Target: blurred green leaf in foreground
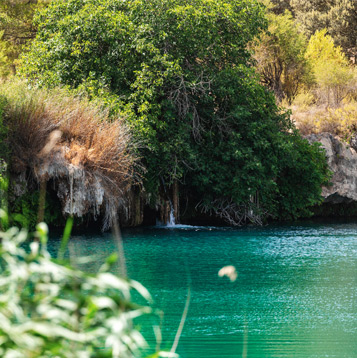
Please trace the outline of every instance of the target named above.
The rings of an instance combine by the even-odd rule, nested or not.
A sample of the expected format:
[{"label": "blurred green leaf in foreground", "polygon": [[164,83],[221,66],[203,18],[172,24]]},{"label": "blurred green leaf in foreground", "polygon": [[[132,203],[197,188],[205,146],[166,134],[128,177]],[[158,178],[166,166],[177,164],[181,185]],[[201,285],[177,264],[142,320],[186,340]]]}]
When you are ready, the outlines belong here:
[{"label": "blurred green leaf in foreground", "polygon": [[[5,232],[0,232],[0,356],[4,358],[37,358],[46,357],[71,358],[110,357],[123,358],[140,357],[147,344],[143,336],[135,327],[133,320],[138,317],[154,313],[151,307],[131,304],[131,290],[136,290],[148,302],[152,301],[148,292],[139,282],[121,278],[102,270],[97,274],[89,274],[73,268],[62,261],[52,259],[47,249],[47,225],[40,223],[34,236],[38,239],[31,242],[26,250],[27,231],[12,228]],[[157,353],[159,358],[164,353]]]}]

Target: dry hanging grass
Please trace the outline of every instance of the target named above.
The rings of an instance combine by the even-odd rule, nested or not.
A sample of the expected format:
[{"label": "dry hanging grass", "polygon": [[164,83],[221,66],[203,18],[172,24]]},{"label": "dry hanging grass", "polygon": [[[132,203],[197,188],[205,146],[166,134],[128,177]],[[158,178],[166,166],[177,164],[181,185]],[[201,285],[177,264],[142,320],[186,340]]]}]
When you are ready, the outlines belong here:
[{"label": "dry hanging grass", "polygon": [[65,214],[80,216],[90,212],[96,217],[103,207],[106,220],[103,226],[108,227],[115,216],[120,205],[124,203],[125,193],[133,181],[137,181],[134,172],[136,160],[133,153],[130,135],[122,120],[109,121],[108,111],[83,99],[69,95],[67,91],[60,89],[50,91],[42,89],[29,89],[25,83],[20,81],[0,83],[0,92],[5,96],[7,103],[5,114],[5,120],[9,130],[9,144],[12,153],[11,166],[13,172],[19,174],[29,171],[37,182],[53,180]]}]

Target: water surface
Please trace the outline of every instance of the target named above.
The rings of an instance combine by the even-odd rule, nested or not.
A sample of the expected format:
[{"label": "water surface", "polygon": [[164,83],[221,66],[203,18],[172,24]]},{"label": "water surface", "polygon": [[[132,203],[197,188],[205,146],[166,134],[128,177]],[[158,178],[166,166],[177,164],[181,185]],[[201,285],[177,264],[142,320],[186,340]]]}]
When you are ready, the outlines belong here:
[{"label": "water surface", "polygon": [[[191,300],[188,315],[178,348],[181,358],[231,358],[235,357],[274,358],[294,357],[309,358],[317,357],[357,358],[357,224],[304,225],[240,229],[195,228],[169,229],[147,228],[123,231],[124,247],[129,277],[139,281],[149,289],[157,306],[164,311],[163,328],[164,348],[169,348],[174,338],[185,304],[188,286],[191,286]],[[73,238],[70,250],[75,255],[97,254],[97,261],[91,264],[94,272],[101,260],[117,248],[111,234],[78,236]],[[217,277],[219,269],[227,265],[234,265],[238,272],[238,279],[232,283],[226,278]]]}]

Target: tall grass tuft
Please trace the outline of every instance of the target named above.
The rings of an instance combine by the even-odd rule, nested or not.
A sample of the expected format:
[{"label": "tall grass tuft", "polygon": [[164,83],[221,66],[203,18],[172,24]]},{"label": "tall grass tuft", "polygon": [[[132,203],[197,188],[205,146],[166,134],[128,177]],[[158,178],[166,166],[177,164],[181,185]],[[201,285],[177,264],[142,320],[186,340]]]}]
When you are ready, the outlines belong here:
[{"label": "tall grass tuft", "polygon": [[136,161],[130,134],[120,118],[111,119],[107,110],[98,104],[93,104],[86,99],[71,95],[64,89],[51,90],[31,88],[23,81],[0,82],[0,91],[7,100],[4,116],[5,124],[9,127],[8,142],[11,152],[11,171],[16,174],[27,173],[38,183],[53,180],[65,214],[81,216],[91,212],[95,217],[102,211],[105,215],[104,227],[108,227],[116,214],[119,206],[125,202],[125,194],[130,185],[137,180],[134,169]]}]

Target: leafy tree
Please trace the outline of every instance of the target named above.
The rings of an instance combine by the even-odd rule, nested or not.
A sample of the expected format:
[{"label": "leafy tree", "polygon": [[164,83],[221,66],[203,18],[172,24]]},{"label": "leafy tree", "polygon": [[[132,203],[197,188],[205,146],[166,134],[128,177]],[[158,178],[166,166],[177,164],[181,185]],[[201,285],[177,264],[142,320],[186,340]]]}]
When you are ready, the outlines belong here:
[{"label": "leafy tree", "polygon": [[2,0],[0,3],[0,77],[5,76],[16,71],[16,61],[19,55],[23,50],[27,43],[33,39],[36,34],[36,30],[32,23],[32,19],[36,10],[41,8],[47,4],[49,0]]},{"label": "leafy tree", "polygon": [[315,33],[310,39],[306,53],[306,57],[311,64],[317,85],[317,89],[322,91],[317,95],[329,105],[339,105],[344,98],[353,90],[356,81],[353,70],[350,66],[341,48],[335,46],[332,37],[328,35],[326,30],[322,30]]},{"label": "leafy tree", "polygon": [[[286,10],[287,10],[291,12],[292,10],[292,5],[291,7],[290,1],[282,0],[270,0],[272,1],[268,1],[271,11],[275,14],[280,15],[284,14]],[[266,3],[266,1],[263,2]]]},{"label": "leafy tree", "polygon": [[357,63],[357,2],[353,0],[336,0],[335,4],[331,8],[329,12],[329,32],[334,39],[335,43],[342,47],[345,53],[354,58],[355,63]]},{"label": "leafy tree", "polygon": [[[192,0],[188,1],[178,0],[119,1],[115,0],[73,0],[65,1],[55,0],[36,17],[38,32],[29,52],[22,59],[21,73],[37,84],[49,86],[66,85],[78,91],[86,91],[91,97],[103,97],[113,109],[124,116],[138,142],[142,144],[141,153],[147,172],[144,178],[146,191],[153,197],[179,179],[191,197],[197,197],[196,193],[216,201],[212,209],[222,208],[225,201],[233,202],[233,212],[254,221],[255,215],[248,215],[251,211],[245,204],[251,202],[251,197],[259,197],[259,203],[254,209],[259,212],[277,213],[276,196],[279,190],[276,179],[283,168],[279,158],[284,155],[284,143],[289,137],[294,143],[296,134],[289,134],[291,124],[286,114],[281,114],[274,101],[274,97],[261,86],[252,68],[252,60],[246,46],[267,26],[263,6],[255,0]],[[311,203],[310,191],[306,190],[306,202]]]},{"label": "leafy tree", "polygon": [[312,35],[317,31],[323,28],[328,28],[329,17],[328,13],[335,0],[290,0],[291,8],[292,6],[294,16],[296,20],[300,25],[302,29],[309,38]]},{"label": "leafy tree", "polygon": [[269,12],[268,18],[269,20],[269,26],[267,31],[263,33],[253,47],[255,53],[254,56],[257,62],[257,70],[261,75],[262,83],[274,92],[276,98],[280,101],[285,99],[290,103],[297,94],[305,79],[309,71],[308,65],[304,56],[307,45],[306,37],[300,32],[292,17],[291,13],[287,12],[279,16]]},{"label": "leafy tree", "polygon": [[328,34],[332,36],[336,45],[341,46],[344,52],[356,57],[357,37],[357,2],[354,0],[290,0],[290,4],[295,18],[302,28],[308,37],[312,36],[315,32],[323,29],[327,29]]}]

